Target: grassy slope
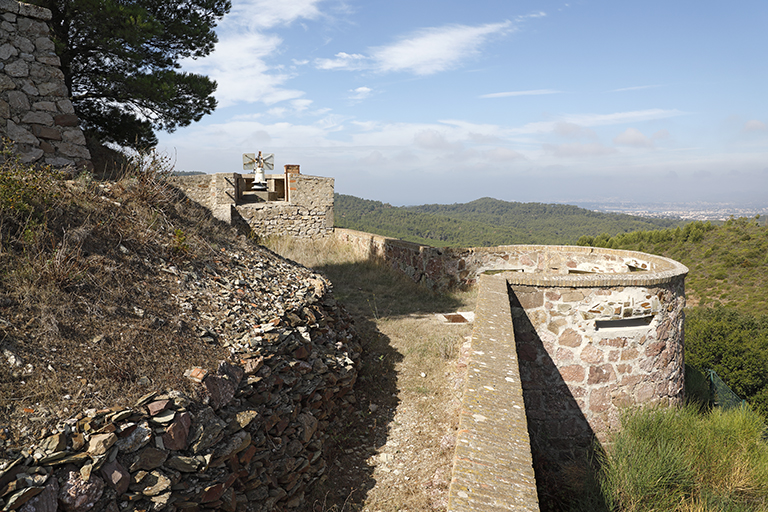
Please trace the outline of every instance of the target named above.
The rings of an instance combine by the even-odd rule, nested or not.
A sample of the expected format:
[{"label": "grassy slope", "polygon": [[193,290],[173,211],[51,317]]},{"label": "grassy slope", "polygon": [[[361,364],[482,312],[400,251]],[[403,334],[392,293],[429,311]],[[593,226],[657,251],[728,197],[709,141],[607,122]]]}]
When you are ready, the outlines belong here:
[{"label": "grassy slope", "polygon": [[[197,389],[182,373],[193,365],[215,370],[218,361],[228,358],[229,349],[201,338],[196,315],[211,313],[206,309],[189,313],[180,306],[178,299],[187,286],[165,270],[170,266],[184,272],[212,272],[234,252],[269,253],[235,234],[231,227],[212,218],[209,212],[164,183],[165,163],[149,160],[123,169],[117,182],[95,182],[86,175],[67,181],[51,169],[32,169],[14,161],[12,156],[0,164],[0,354],[0,425],[30,436],[83,408],[132,404],[151,387],[155,389],[175,389],[196,397]],[[31,441],[14,437],[13,442],[19,446]]]},{"label": "grassy slope", "polygon": [[336,225],[435,246],[487,246],[511,244],[573,244],[583,235],[595,236],[604,232],[615,234],[638,230],[657,229],[678,226],[679,221],[667,219],[648,219],[626,215],[599,213],[569,205],[530,203],[514,203],[484,198],[464,204],[444,205],[426,205],[410,207],[394,207],[388,204],[337,194],[335,198]]}]

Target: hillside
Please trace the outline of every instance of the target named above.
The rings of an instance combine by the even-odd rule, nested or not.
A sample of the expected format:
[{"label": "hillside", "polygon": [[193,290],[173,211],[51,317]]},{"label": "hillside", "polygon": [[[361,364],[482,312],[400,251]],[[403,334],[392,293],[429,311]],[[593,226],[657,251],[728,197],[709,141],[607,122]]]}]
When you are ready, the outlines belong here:
[{"label": "hillside", "polygon": [[8,154],[0,164],[0,394],[0,507],[8,510],[59,502],[67,510],[117,510],[117,503],[131,502],[132,510],[197,507],[233,511],[249,503],[249,510],[260,511],[305,506],[304,495],[311,483],[321,479],[329,460],[328,431],[336,428],[342,412],[351,412],[361,350],[360,340],[346,311],[334,301],[327,278],[253,243],[166,184],[166,165],[151,156],[123,168],[117,181],[95,182],[87,174],[70,181],[51,169],[25,167]]},{"label": "hillside", "polygon": [[434,246],[472,247],[517,244],[573,244],[583,235],[597,236],[602,233],[617,234],[640,230],[656,230],[681,225],[683,221],[668,219],[650,219],[621,214],[611,214],[596,212],[569,205],[507,202],[489,198],[483,198],[465,204],[394,207],[388,204],[345,195],[336,194],[334,207],[336,226],[370,232]]}]

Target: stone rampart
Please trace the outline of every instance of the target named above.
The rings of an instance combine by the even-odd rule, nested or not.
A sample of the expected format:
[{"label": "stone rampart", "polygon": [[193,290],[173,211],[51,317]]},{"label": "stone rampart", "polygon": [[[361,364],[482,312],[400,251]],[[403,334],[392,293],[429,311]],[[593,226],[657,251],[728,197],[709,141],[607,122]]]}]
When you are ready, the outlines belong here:
[{"label": "stone rampart", "polygon": [[91,157],[67,90],[54,45],[49,36],[49,28],[46,22],[51,19],[50,10],[12,0],[0,0],[0,10],[2,17],[0,24],[0,118],[0,136],[12,141],[23,162],[50,165],[59,168],[72,167],[89,168]]},{"label": "stone rampart", "polygon": [[505,511],[539,511],[535,475],[534,474],[523,393],[515,345],[515,335],[506,280],[499,276],[481,276],[475,313],[475,327],[472,334],[469,364],[460,413],[459,425],[449,497],[448,512]]},{"label": "stone rampart", "polygon": [[[596,440],[603,443],[619,426],[621,408],[644,404],[677,405],[683,400],[684,371],[683,358],[684,279],[689,269],[673,260],[640,252],[568,246],[505,246],[485,248],[436,248],[339,228],[335,235],[365,257],[380,261],[435,290],[480,283],[478,310],[483,311],[489,272],[507,281],[509,307],[494,303],[500,316],[508,315],[513,324],[515,345],[509,345],[506,357],[500,357],[497,346],[489,359],[484,343],[499,342],[502,329],[484,313],[477,316],[475,333],[493,333],[493,338],[473,337],[472,366],[462,416],[462,425],[472,422],[469,418],[495,418],[513,397],[487,401],[494,393],[509,393],[516,384],[512,376],[503,392],[493,383],[481,389],[473,382],[492,381],[509,369],[510,362],[518,363],[536,476],[540,489],[561,485],[561,467],[588,461]],[[461,455],[466,447],[458,446],[456,460],[472,457]],[[496,440],[492,428],[488,442]],[[486,510],[472,507],[456,510]]]}]

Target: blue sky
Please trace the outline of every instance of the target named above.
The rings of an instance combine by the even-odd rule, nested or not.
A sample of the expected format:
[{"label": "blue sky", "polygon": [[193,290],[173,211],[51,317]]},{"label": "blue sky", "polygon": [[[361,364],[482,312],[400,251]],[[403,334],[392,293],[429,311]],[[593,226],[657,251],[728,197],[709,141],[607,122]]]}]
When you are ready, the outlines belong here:
[{"label": "blue sky", "polygon": [[233,0],[233,8],[217,28],[220,42],[210,57],[182,63],[185,70],[207,74],[218,82],[218,110],[197,123],[170,134],[160,133],[159,149],[174,157],[178,171],[242,172],[241,153],[260,151],[275,154],[276,167],[297,162],[305,174],[335,177],[336,191],[397,205],[466,202],[488,195],[503,200],[571,203],[613,200],[643,202],[731,202],[768,204],[768,2],[761,0],[733,2],[702,0],[597,1],[501,0]]}]

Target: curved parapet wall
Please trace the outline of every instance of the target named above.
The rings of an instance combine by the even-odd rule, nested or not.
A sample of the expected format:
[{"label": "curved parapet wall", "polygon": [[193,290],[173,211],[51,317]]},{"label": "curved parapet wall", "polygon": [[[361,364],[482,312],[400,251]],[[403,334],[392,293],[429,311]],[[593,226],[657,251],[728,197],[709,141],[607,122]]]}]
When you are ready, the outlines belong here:
[{"label": "curved parapet wall", "polygon": [[[517,356],[536,476],[540,488],[550,485],[548,471],[561,483],[559,469],[565,464],[586,460],[595,440],[605,441],[610,432],[618,429],[621,409],[633,405],[654,403],[663,405],[682,402],[683,396],[683,309],[685,305],[684,281],[688,267],[667,258],[638,252],[586,247],[523,245],[486,248],[435,248],[348,230],[337,230],[337,236],[362,254],[381,261],[434,290],[475,284],[481,274],[492,273],[507,280]],[[499,358],[488,364],[507,364]]]},{"label": "curved parapet wall", "polygon": [[[574,275],[505,273],[509,287],[521,377],[534,455],[545,466],[554,467],[572,460],[577,452],[590,451],[594,438],[604,442],[610,432],[618,429],[621,409],[630,406],[653,403],[663,405],[679,403],[683,400],[684,375],[683,354],[683,309],[685,305],[684,279],[688,268],[669,259],[638,253],[595,249],[591,254],[599,257],[642,260],[649,263],[649,271]],[[566,254],[574,248],[549,247],[550,254]]]},{"label": "curved parapet wall", "polygon": [[335,227],[335,237],[351,246],[357,253],[371,259],[377,259],[402,272],[415,281],[435,290],[476,285],[478,276],[484,273],[514,272],[517,277],[511,279],[516,283],[530,285],[538,284],[579,287],[631,285],[635,283],[647,285],[665,283],[676,276],[687,274],[688,268],[667,258],[639,252],[576,246],[515,245],[468,248],[437,248],[373,234]]}]

